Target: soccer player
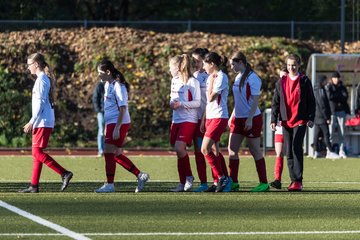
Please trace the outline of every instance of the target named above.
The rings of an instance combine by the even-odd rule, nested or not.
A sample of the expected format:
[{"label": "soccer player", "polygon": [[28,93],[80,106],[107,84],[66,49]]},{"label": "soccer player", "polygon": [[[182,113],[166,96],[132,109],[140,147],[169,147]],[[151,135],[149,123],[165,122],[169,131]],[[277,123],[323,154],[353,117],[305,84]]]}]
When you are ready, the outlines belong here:
[{"label": "soccer player", "polygon": [[[205,71],[210,75],[207,79],[207,102],[206,109],[202,118],[200,129],[200,131],[205,133],[201,147],[201,151],[204,155],[210,165],[215,176],[218,180],[215,192],[230,191],[232,180],[225,173],[227,167],[222,165],[222,161],[223,157],[219,150],[219,143],[222,133],[226,130],[228,119],[227,99],[228,95],[228,78],[226,74],[220,70],[220,67],[226,63],[216,52],[211,52],[206,55],[203,62]],[[213,189],[213,186],[208,189]]]},{"label": "soccer player", "polygon": [[18,191],[24,193],[35,193],[39,192],[39,181],[42,169],[43,163],[57,173],[62,176],[62,182],[61,191],[64,191],[67,187],[73,175],[73,173],[65,169],[50,156],[42,151],[47,147],[51,132],[53,130],[55,121],[54,108],[55,93],[56,81],[55,77],[50,70],[48,64],[47,64],[43,55],[39,53],[34,53],[27,58],[27,68],[31,74],[37,76],[32,91],[32,117],[28,123],[23,128],[25,133],[32,133],[32,148],[33,164],[31,184],[28,188]]},{"label": "soccer player", "polygon": [[231,67],[238,74],[235,79],[233,86],[234,99],[235,105],[230,119],[229,120],[230,133],[229,138],[229,160],[230,176],[233,180],[232,190],[237,191],[239,188],[238,180],[239,160],[238,152],[244,138],[247,138],[250,152],[254,158],[260,183],[250,191],[255,192],[261,192],[268,191],[269,187],[266,174],[266,164],[260,146],[260,138],[262,127],[262,115],[258,105],[261,87],[261,80],[255,72],[253,71],[244,54],[238,51],[231,59]]},{"label": "soccer player", "polygon": [[175,147],[175,149],[177,156],[177,164],[179,176],[179,185],[170,191],[174,192],[190,191],[193,185],[194,177],[191,170],[189,156],[186,150],[186,146],[191,144],[194,137],[196,127],[198,120],[197,112],[201,102],[200,83],[191,75],[191,62],[190,57],[186,54],[182,54],[171,58],[169,62],[169,69],[172,76],[171,84],[170,103],[170,107],[173,111],[170,132],[170,144]]},{"label": "soccer player", "polygon": [[301,62],[300,57],[294,54],[290,54],[286,59],[287,69],[289,73],[281,78],[276,84],[275,91],[272,102],[272,111],[270,128],[274,131],[278,120],[281,121],[283,128],[284,141],[286,148],[288,167],[291,180],[291,183],[288,187],[288,191],[302,191],[303,169],[303,142],[307,126],[313,127],[314,123],[313,124],[315,113],[315,100],[312,85],[310,79],[303,74],[299,73],[299,70]]},{"label": "soccer player", "polygon": [[111,61],[107,60],[102,60],[98,66],[97,69],[99,77],[105,82],[104,105],[105,131],[105,144],[104,148],[105,166],[107,181],[103,186],[94,191],[98,193],[106,193],[115,192],[114,179],[116,168],[116,163],[118,163],[137,177],[137,181],[138,183],[135,192],[139,192],[143,190],[145,184],[149,179],[149,174],[142,172],[134,165],[132,161],[125,156],[122,152],[122,146],[130,126],[130,117],[128,109],[128,96],[129,86],[121,72],[116,69]]}]

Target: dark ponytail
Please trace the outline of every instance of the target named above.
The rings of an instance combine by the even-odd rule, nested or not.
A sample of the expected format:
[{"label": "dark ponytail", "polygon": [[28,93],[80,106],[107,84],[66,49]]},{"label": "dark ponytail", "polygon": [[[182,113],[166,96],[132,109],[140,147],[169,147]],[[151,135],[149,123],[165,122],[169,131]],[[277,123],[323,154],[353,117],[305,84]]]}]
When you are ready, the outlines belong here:
[{"label": "dark ponytail", "polygon": [[205,55],[204,62],[209,63],[213,63],[217,66],[219,70],[221,70],[225,73],[227,73],[227,67],[226,67],[228,59],[224,56],[222,59],[221,56],[215,52],[209,52],[209,53]]},{"label": "dark ponytail", "polygon": [[239,87],[240,92],[241,92],[241,88],[244,86],[245,82],[245,81],[253,70],[250,64],[247,62],[246,57],[242,52],[237,52],[232,59],[232,61],[237,62],[242,62],[245,66],[245,70],[241,77]]},{"label": "dark ponytail", "polygon": [[128,93],[129,93],[130,89],[130,86],[121,72],[115,68],[112,62],[106,59],[103,59],[98,66],[98,69],[105,72],[108,70],[109,70],[113,78],[118,81],[122,84],[124,84]]}]

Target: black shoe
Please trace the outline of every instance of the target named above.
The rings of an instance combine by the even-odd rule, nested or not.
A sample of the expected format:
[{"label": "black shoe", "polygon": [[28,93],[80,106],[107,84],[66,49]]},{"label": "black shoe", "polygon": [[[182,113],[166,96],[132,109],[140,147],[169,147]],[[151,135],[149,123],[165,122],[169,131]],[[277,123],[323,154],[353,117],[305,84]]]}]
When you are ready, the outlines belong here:
[{"label": "black shoe", "polygon": [[38,193],[39,191],[39,190],[38,186],[30,185],[28,188],[17,191],[20,193]]},{"label": "black shoe", "polygon": [[211,185],[208,189],[203,192],[215,192],[216,191],[216,187],[218,186],[215,185]]},{"label": "black shoe", "polygon": [[63,185],[62,183],[61,191],[64,191],[67,187],[69,183],[73,176],[73,173],[69,171],[67,171],[62,175],[62,179]]},{"label": "black shoe", "polygon": [[216,192],[222,192],[228,183],[229,179],[228,177],[224,176],[223,176],[219,178],[218,185],[217,185],[215,193]]},{"label": "black shoe", "polygon": [[277,189],[281,189],[282,186],[281,181],[277,180],[274,180],[274,181],[270,183],[270,186]]}]

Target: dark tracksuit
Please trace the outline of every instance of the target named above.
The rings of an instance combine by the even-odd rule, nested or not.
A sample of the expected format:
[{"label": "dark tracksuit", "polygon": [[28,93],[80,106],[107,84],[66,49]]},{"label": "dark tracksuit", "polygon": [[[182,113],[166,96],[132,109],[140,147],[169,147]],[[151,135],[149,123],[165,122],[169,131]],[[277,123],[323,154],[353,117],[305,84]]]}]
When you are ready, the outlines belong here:
[{"label": "dark tracksuit", "polygon": [[331,117],[331,111],[329,101],[326,92],[325,88],[323,87],[321,82],[320,82],[315,85],[314,89],[314,93],[316,104],[315,120],[314,121],[315,124],[314,129],[314,140],[313,144],[315,152],[316,151],[318,151],[317,146],[317,142],[320,134],[322,131],[325,144],[328,149],[331,150],[330,135],[329,129],[327,121],[329,121],[330,123]]},{"label": "dark tracksuit", "polygon": [[[303,173],[303,142],[306,130],[306,125],[301,125],[291,128],[283,126],[284,143],[286,144],[286,149],[289,172],[290,177],[292,182],[297,181],[302,183]],[[297,115],[297,120],[314,121],[315,109],[315,100],[312,85],[310,79],[304,75],[300,75],[299,86],[300,84],[300,94]],[[278,119],[281,121],[287,121],[288,119],[285,103],[286,99],[282,85],[282,81],[286,81],[287,76],[285,76],[277,82],[272,102],[272,106],[271,123],[277,123]]]}]

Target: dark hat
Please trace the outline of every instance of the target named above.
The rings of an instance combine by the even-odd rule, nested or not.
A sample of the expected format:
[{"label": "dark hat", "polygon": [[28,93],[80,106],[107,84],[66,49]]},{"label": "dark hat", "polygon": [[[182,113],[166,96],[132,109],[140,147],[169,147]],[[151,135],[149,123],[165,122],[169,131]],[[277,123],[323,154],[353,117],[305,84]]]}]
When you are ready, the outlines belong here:
[{"label": "dark hat", "polygon": [[332,78],[340,78],[340,73],[337,71],[332,73]]}]

